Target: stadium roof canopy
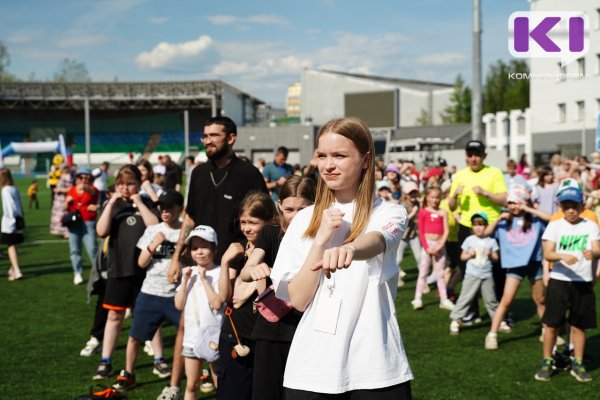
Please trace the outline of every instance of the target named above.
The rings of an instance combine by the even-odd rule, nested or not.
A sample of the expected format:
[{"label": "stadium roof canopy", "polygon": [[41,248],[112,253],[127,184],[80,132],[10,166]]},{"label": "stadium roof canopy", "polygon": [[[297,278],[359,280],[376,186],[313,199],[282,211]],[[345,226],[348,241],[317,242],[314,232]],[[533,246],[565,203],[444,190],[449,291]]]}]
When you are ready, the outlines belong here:
[{"label": "stadium roof canopy", "polygon": [[0,83],[0,109],[31,108],[35,109],[74,110],[83,110],[86,98],[95,110],[133,109],[210,109],[215,106],[220,111],[223,107],[223,92],[231,93],[256,106],[265,103],[220,80],[202,81],[154,82],[83,82],[79,83],[39,82],[20,82]]}]

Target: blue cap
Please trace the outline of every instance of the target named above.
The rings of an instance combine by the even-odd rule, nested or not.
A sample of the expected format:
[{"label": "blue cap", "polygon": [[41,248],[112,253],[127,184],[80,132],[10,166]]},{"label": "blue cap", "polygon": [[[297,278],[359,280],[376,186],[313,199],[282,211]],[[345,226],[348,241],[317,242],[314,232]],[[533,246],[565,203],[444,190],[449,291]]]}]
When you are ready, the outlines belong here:
[{"label": "blue cap", "polygon": [[480,218],[484,220],[487,225],[489,223],[489,219],[486,213],[482,211],[477,211],[479,212],[475,212],[471,217],[471,220],[472,222],[474,218]]},{"label": "blue cap", "polygon": [[570,201],[580,204],[583,202],[583,194],[581,190],[573,187],[569,187],[560,191],[557,196],[557,199],[559,203]]},{"label": "blue cap", "polygon": [[76,172],[76,176],[79,175],[91,175],[91,170],[87,168],[78,168]]}]

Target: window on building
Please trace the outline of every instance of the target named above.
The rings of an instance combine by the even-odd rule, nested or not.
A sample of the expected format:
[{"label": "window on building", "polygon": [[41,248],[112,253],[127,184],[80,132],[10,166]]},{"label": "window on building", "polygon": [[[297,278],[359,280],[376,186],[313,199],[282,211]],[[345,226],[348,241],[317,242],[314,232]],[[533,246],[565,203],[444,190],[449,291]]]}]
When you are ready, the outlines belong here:
[{"label": "window on building", "polygon": [[490,122],[490,135],[493,139],[494,138],[497,136],[497,131],[496,133],[497,127],[495,119]]},{"label": "window on building", "polygon": [[558,103],[558,108],[557,121],[560,122],[565,122],[566,116],[566,104],[562,103],[560,103],[559,105]]},{"label": "window on building", "polygon": [[526,130],[525,123],[525,119],[524,117],[520,117],[518,118],[517,119],[517,135],[521,135],[519,136],[525,135],[525,128]]},{"label": "window on building", "polygon": [[577,101],[576,104],[576,121],[582,121],[584,118],[585,109],[585,105],[584,101]]},{"label": "window on building", "polygon": [[596,74],[600,75],[600,53],[598,54],[596,54]]},{"label": "window on building", "polygon": [[596,101],[597,110],[596,114],[599,115],[600,115],[600,98],[597,98]]},{"label": "window on building", "polygon": [[521,155],[525,153],[525,145],[518,145],[517,148],[517,153],[520,159]]},{"label": "window on building", "polygon": [[578,59],[577,62],[578,69],[577,73],[580,75],[585,75],[586,71],[585,66],[585,58],[581,57],[583,58]]},{"label": "window on building", "polygon": [[508,138],[510,135],[510,131],[511,127],[510,124],[510,119],[508,118],[507,117],[504,121],[504,133],[503,131],[504,137]]},{"label": "window on building", "polygon": [[599,8],[597,9],[596,10],[596,29],[600,29],[600,8]]}]

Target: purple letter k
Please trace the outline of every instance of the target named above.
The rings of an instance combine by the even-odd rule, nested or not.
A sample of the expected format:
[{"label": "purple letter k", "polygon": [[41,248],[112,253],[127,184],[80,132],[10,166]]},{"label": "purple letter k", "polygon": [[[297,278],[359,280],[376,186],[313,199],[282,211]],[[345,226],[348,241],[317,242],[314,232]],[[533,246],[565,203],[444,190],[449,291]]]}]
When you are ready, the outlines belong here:
[{"label": "purple letter k", "polygon": [[538,43],[538,44],[545,52],[561,52],[560,48],[546,35],[560,20],[560,17],[545,17],[529,34],[529,19],[526,17],[519,17],[514,19],[514,44],[516,52],[525,52],[529,51],[529,36]]}]

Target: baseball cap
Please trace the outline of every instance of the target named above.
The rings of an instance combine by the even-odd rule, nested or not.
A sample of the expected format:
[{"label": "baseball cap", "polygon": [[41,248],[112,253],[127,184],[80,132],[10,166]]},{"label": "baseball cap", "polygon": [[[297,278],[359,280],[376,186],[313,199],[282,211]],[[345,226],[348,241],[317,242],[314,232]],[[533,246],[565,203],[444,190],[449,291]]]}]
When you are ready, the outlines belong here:
[{"label": "baseball cap", "polygon": [[438,160],[438,162],[439,166],[443,167],[447,166],[447,162],[446,159],[440,157]]},{"label": "baseball cap", "polygon": [[558,203],[569,201],[575,202],[579,204],[583,202],[583,194],[581,190],[577,188],[569,187],[560,191],[557,196]]},{"label": "baseball cap", "polygon": [[484,143],[478,140],[470,140],[466,145],[465,150],[469,152],[472,152],[485,153],[486,148]]},{"label": "baseball cap", "polygon": [[402,183],[401,189],[403,193],[409,193],[415,190],[419,190],[418,186],[415,182],[411,181],[410,181]]},{"label": "baseball cap", "polygon": [[78,168],[76,172],[76,176],[83,175],[91,175],[91,170],[87,168],[85,168],[81,167],[83,168]]},{"label": "baseball cap", "polygon": [[386,173],[389,172],[394,172],[399,174],[399,170],[398,166],[394,163],[390,163],[387,167],[385,171]]},{"label": "baseball cap", "polygon": [[530,198],[530,194],[526,187],[522,185],[514,184],[509,187],[507,198],[507,203],[526,204]]},{"label": "baseball cap", "polygon": [[381,180],[376,183],[376,188],[377,190],[386,189],[391,190],[389,183],[385,180]]},{"label": "baseball cap", "polygon": [[563,190],[570,188],[581,190],[581,186],[577,180],[573,178],[566,178],[562,180],[561,180],[558,187],[557,192],[557,196]]},{"label": "baseball cap", "polygon": [[164,175],[166,172],[166,167],[163,165],[157,165],[153,166],[153,171],[155,174]]},{"label": "baseball cap", "polygon": [[186,239],[184,243],[187,246],[193,237],[199,237],[209,242],[213,242],[216,246],[218,243],[217,239],[217,235],[214,229],[209,226],[203,225],[199,225],[192,230]]},{"label": "baseball cap", "polygon": [[176,191],[167,191],[162,194],[156,202],[157,205],[168,206],[173,206],[177,205],[182,206],[184,203],[184,199],[182,194]]},{"label": "baseball cap", "polygon": [[423,179],[428,179],[431,177],[435,176],[439,177],[442,175],[442,171],[440,168],[436,167],[433,167],[428,170],[428,171],[423,177]]},{"label": "baseball cap", "polygon": [[487,224],[489,223],[489,219],[486,213],[482,211],[477,211],[479,212],[475,212],[471,217],[471,221],[473,221],[474,218],[482,218],[485,222]]}]

